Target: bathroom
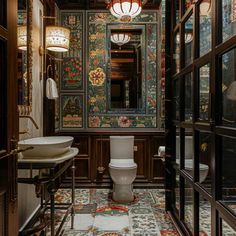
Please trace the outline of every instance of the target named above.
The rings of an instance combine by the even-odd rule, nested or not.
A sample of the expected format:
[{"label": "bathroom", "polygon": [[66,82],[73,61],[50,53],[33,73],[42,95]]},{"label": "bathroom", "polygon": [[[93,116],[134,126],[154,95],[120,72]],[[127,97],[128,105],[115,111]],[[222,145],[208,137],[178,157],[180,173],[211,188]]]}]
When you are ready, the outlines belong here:
[{"label": "bathroom", "polygon": [[[1,11],[5,12],[0,18],[0,39],[1,77],[0,128],[1,132],[0,151],[1,172],[0,197],[0,235],[127,235],[236,235],[235,194],[236,177],[233,169],[235,162],[235,76],[234,72],[235,48],[235,1],[187,0],[172,1],[168,0],[117,1],[103,0],[90,1],[80,0],[4,0],[0,5]],[[132,2],[139,4],[140,11],[132,17],[119,17],[114,12],[120,2]],[[68,141],[69,148],[62,160],[58,153],[53,160],[49,155],[52,145],[51,140],[57,142]],[[59,46],[50,45],[58,32],[67,34]],[[45,145],[46,153],[42,154]],[[22,145],[29,142],[28,146]]]}]

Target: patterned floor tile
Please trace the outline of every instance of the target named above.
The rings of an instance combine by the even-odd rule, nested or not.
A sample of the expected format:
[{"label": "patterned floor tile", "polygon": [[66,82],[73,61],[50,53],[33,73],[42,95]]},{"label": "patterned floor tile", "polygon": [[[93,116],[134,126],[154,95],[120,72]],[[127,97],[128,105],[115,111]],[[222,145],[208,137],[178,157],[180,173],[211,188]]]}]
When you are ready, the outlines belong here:
[{"label": "patterned floor tile", "polygon": [[[74,221],[74,230],[86,231],[86,230],[88,231],[93,227],[94,223],[94,216],[91,214],[75,214]],[[71,219],[70,219],[67,224],[66,227],[68,229],[70,229],[71,223]]]},{"label": "patterned floor tile", "polygon": [[156,235],[156,236],[160,235],[160,231],[157,224],[156,220],[153,214],[145,214],[141,213],[143,214],[135,214],[130,216],[131,228],[131,235],[151,235],[149,236]]},{"label": "patterned floor tile", "polygon": [[[126,204],[120,204],[113,201],[111,190],[105,189],[76,189],[75,226],[73,230],[70,229],[70,222],[68,218],[67,221],[66,228],[62,236],[140,236],[155,236],[178,235],[178,234],[173,225],[170,218],[165,211],[165,200],[164,202],[165,193],[163,190],[149,189],[135,189],[134,192],[135,198],[133,202]],[[70,190],[63,190],[57,194],[57,201],[60,202],[63,200],[69,201],[70,195]]]},{"label": "patterned floor tile", "polygon": [[124,231],[128,229],[129,229],[129,220],[128,215],[114,216],[109,215],[107,216],[102,215],[98,215],[95,217],[94,226],[98,231]]}]

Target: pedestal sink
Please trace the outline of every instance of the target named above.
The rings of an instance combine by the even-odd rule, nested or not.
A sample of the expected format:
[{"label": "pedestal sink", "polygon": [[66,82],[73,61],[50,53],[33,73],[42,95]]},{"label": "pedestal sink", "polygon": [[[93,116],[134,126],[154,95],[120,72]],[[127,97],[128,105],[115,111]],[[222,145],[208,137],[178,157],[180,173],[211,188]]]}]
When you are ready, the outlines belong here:
[{"label": "pedestal sink", "polygon": [[33,159],[44,158],[48,159],[49,158],[58,157],[58,155],[60,155],[69,151],[73,142],[74,138],[70,136],[49,136],[47,137],[40,137],[23,140],[18,142],[18,145],[19,149],[25,149],[29,147],[33,147],[33,149],[28,150],[21,153],[21,157],[24,158]]}]

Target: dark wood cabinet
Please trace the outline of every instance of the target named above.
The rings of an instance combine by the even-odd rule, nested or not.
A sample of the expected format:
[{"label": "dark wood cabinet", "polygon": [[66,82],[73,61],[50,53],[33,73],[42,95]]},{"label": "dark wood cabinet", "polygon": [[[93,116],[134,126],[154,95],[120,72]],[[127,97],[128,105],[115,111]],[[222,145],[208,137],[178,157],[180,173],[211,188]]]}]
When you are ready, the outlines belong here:
[{"label": "dark wood cabinet", "polygon": [[[114,135],[135,135],[134,148],[134,159],[138,166],[137,172],[137,176],[134,183],[135,187],[150,187],[164,184],[164,166],[162,161],[157,155],[159,146],[164,145],[165,142],[164,133],[152,133],[154,132],[147,133],[135,132],[127,134],[114,132],[104,133],[100,132],[96,133],[89,132],[85,133],[77,133],[61,133],[61,135],[69,135],[74,137],[74,141],[73,146],[79,148],[79,154],[75,157],[76,173],[76,187],[112,187],[112,181],[109,174],[110,150],[110,143],[109,136]],[[64,180],[65,185],[69,184],[71,179],[70,172],[68,172]]]}]

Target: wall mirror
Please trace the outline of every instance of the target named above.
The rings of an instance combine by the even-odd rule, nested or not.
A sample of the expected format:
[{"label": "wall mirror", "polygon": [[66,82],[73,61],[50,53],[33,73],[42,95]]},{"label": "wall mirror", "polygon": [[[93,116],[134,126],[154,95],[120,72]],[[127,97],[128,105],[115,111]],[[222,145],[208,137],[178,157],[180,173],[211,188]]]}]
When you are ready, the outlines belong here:
[{"label": "wall mirror", "polygon": [[18,48],[17,65],[17,72],[18,94],[18,109],[20,115],[27,115],[31,112],[32,108],[32,12],[33,8],[32,4],[32,0],[18,0],[18,11],[17,34],[17,44]]},{"label": "wall mirror", "polygon": [[108,25],[107,40],[108,38],[108,48],[107,52],[108,62],[107,80],[108,84],[107,89],[109,112],[117,112],[117,110],[121,110],[121,112],[131,112],[136,113],[143,112],[145,107],[145,67],[144,63],[145,53],[145,25],[127,25],[116,24],[112,25]]}]

